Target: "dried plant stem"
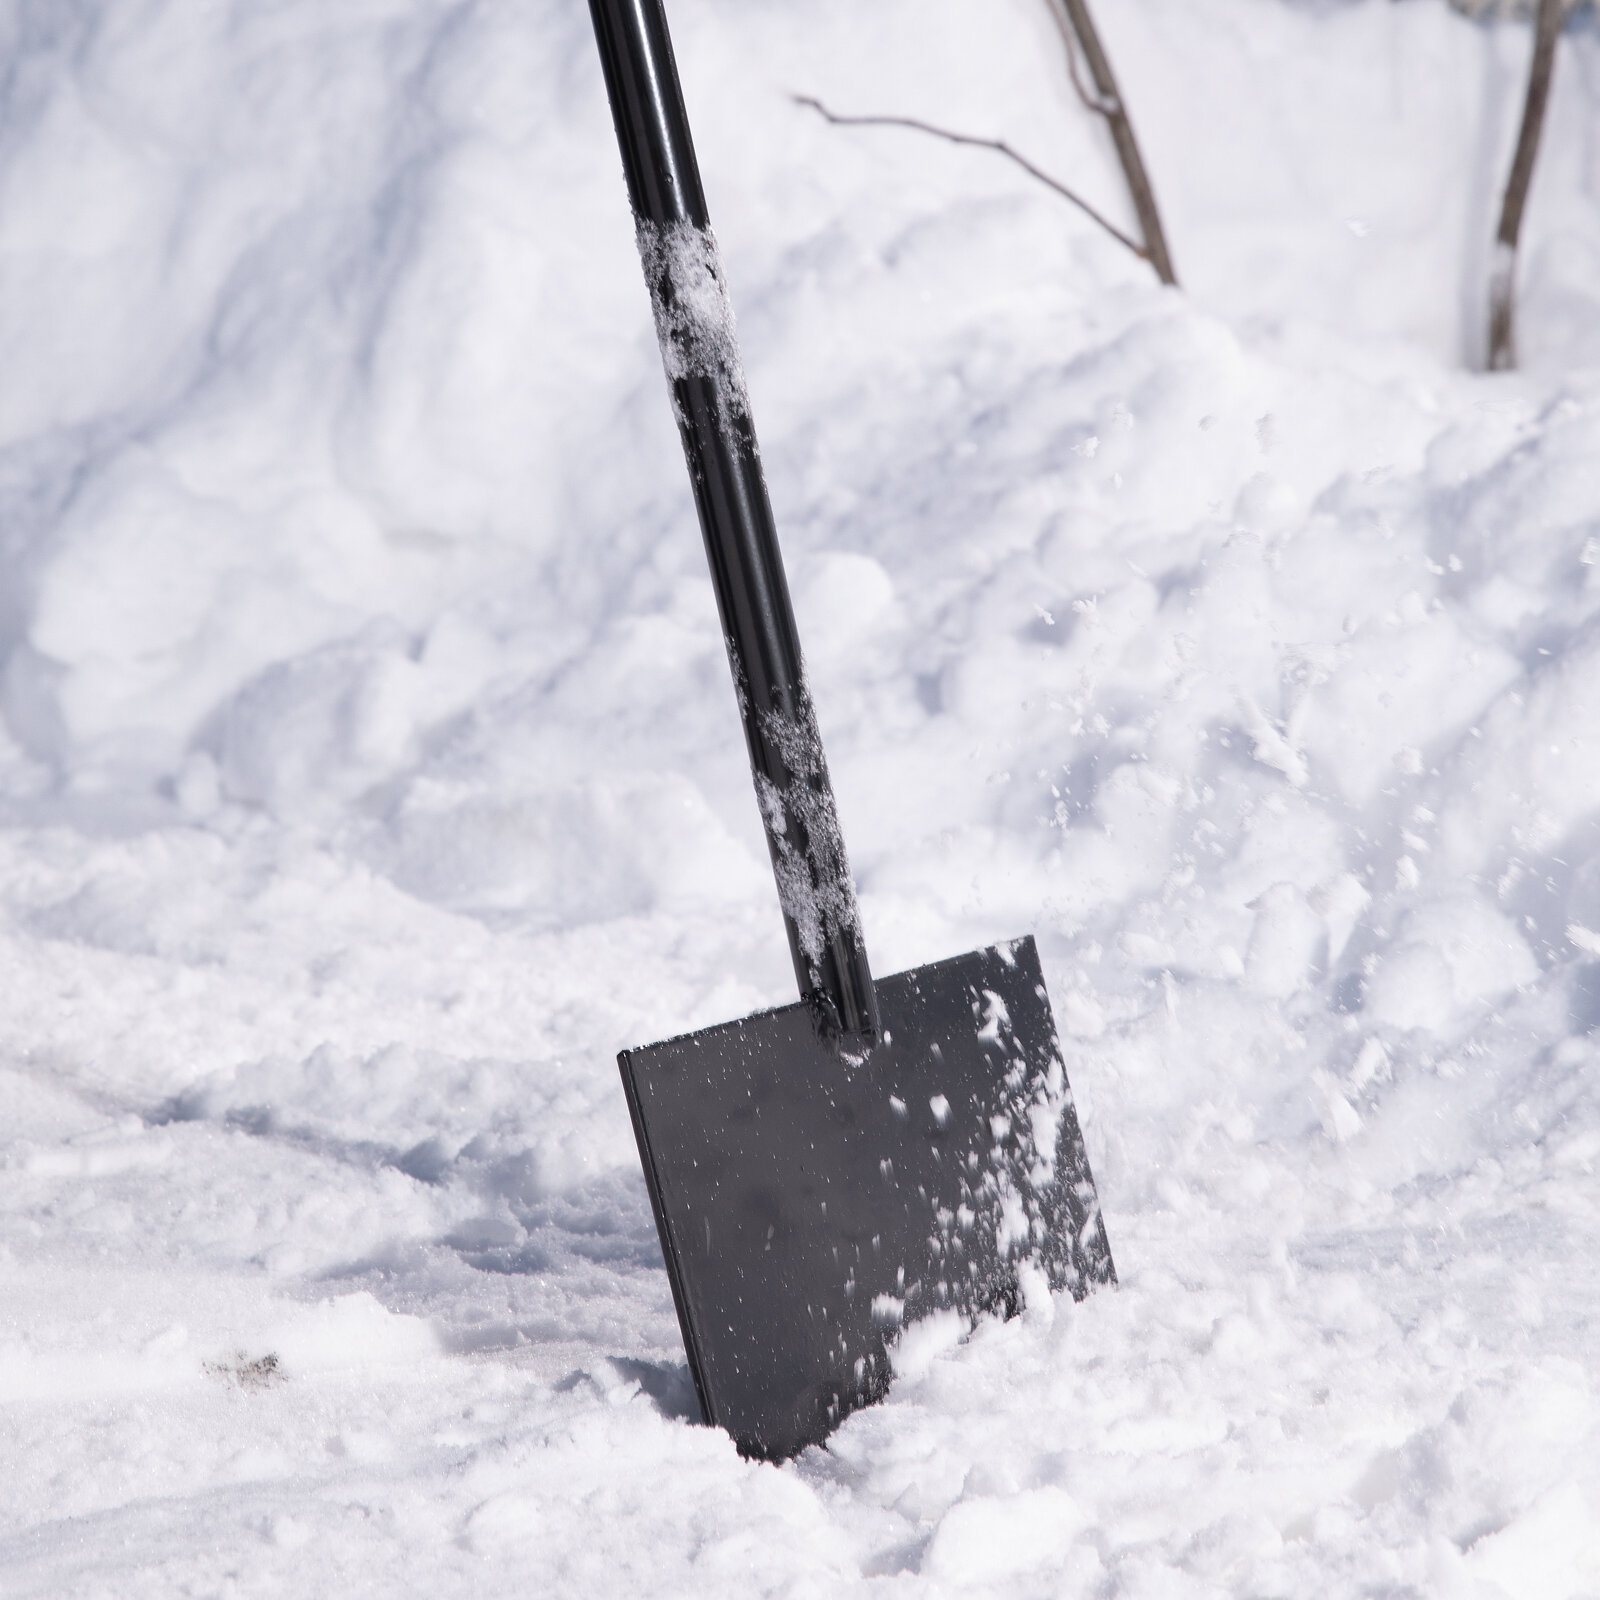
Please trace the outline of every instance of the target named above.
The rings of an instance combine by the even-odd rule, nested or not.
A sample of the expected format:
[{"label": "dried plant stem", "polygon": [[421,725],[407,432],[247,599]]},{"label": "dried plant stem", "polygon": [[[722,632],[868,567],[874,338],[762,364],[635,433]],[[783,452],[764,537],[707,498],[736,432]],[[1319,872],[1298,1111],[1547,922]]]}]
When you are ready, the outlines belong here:
[{"label": "dried plant stem", "polygon": [[1515,313],[1515,281],[1519,235],[1548,103],[1556,46],[1566,12],[1565,0],[1539,0],[1533,53],[1519,136],[1501,210],[1490,287],[1488,366],[1493,371],[1513,370],[1516,365]]},{"label": "dried plant stem", "polygon": [[[1149,260],[1163,283],[1176,286],[1177,281],[1155,198],[1130,120],[1109,61],[1094,24],[1086,0],[1050,0],[1068,50],[1069,69],[1076,91],[1087,108],[1105,119],[1127,182],[1144,241],[1144,257]],[[1078,52],[1081,48],[1093,86],[1092,94],[1080,76]]]},{"label": "dried plant stem", "polygon": [[831,124],[842,126],[881,126],[905,128],[925,133],[957,145],[986,149],[1004,156],[1030,175],[1075,206],[1140,259],[1154,263],[1148,250],[1117,227],[1077,193],[1040,169],[1004,141],[960,133],[916,118],[887,115],[847,115],[834,112],[814,96],[794,95],[796,103],[814,109]]}]

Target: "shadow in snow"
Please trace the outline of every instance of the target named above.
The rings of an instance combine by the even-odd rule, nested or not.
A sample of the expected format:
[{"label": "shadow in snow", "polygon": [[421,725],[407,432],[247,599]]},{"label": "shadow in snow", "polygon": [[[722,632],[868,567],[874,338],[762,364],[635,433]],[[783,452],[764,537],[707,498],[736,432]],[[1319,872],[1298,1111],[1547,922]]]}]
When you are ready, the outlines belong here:
[{"label": "shadow in snow", "polygon": [[625,1379],[638,1382],[641,1390],[663,1415],[671,1419],[698,1423],[702,1420],[699,1402],[687,1364],[652,1362],[629,1357],[612,1356],[609,1363]]}]

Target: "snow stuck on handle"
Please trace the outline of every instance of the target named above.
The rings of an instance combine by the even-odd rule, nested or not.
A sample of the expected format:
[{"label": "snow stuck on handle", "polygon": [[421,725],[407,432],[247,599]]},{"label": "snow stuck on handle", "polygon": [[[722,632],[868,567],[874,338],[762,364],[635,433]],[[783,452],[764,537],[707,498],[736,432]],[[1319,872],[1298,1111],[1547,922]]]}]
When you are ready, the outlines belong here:
[{"label": "snow stuck on handle", "polygon": [[809,696],[802,696],[796,717],[771,712],[761,719],[762,730],[789,772],[789,782],[782,790],[767,777],[757,775],[756,788],[772,854],[781,905],[798,930],[801,946],[816,976],[826,950],[836,938],[851,946],[861,939],[859,910],[815,715]]},{"label": "snow stuck on handle", "polygon": [[725,416],[749,417],[749,402],[736,334],[734,314],[713,231],[684,221],[662,225],[636,218],[637,243],[651,300],[663,364],[670,383],[697,376],[714,383]]}]

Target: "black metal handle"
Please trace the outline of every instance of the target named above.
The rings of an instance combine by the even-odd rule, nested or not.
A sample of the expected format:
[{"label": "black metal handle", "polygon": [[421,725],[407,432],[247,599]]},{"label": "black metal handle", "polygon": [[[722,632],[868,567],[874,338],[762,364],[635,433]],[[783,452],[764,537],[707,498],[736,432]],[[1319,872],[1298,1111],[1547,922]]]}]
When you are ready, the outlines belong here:
[{"label": "black metal handle", "polygon": [[823,1028],[846,1048],[872,1043],[880,1032],[876,1000],[841,832],[810,695],[746,393],[730,304],[709,220],[661,0],[589,0],[661,348],[698,509],[757,792],[800,990]]}]

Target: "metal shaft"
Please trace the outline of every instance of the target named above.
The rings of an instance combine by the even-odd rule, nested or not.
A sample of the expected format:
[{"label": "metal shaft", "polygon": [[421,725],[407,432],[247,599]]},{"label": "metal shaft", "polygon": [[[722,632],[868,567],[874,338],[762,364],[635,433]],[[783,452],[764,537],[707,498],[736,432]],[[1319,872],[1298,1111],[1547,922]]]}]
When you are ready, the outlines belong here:
[{"label": "metal shaft", "polygon": [[848,1047],[870,1044],[879,1034],[878,1010],[850,874],[811,699],[746,393],[732,314],[709,220],[661,0],[589,0],[662,353],[699,516],[799,987],[824,1032]]}]

